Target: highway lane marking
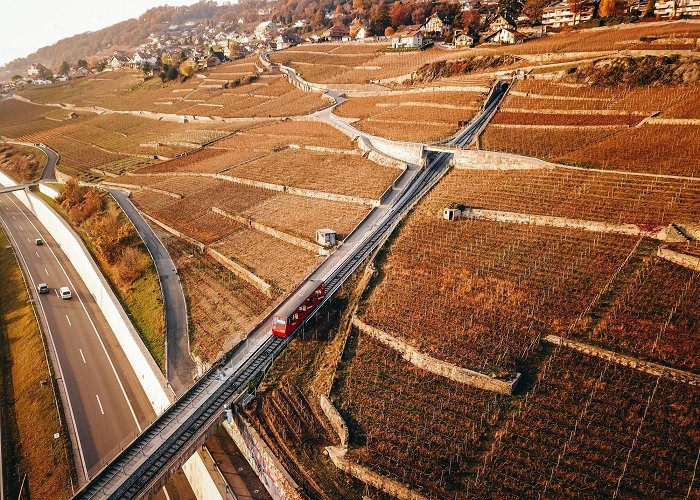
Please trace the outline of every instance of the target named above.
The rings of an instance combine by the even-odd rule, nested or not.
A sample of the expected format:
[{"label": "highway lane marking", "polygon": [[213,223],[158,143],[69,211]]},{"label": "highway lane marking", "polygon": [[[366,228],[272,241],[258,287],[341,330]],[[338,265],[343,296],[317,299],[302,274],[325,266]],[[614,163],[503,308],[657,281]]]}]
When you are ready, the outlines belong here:
[{"label": "highway lane marking", "polygon": [[72,326],[71,322],[70,320],[68,316],[69,315],[65,315],[66,318],[68,322],[69,326],[73,327]]},{"label": "highway lane marking", "polygon": [[99,395],[96,395],[97,400],[100,410],[103,416],[105,414],[100,400]]},{"label": "highway lane marking", "polygon": [[[88,472],[79,431],[73,416],[74,415],[69,391],[68,391],[65,378],[61,376],[61,381],[63,385],[66,397],[67,404],[71,418],[72,426],[76,437],[75,441],[77,446],[81,464],[85,479],[88,480],[89,478]],[[18,253],[23,263],[26,270],[28,271],[29,267],[26,259],[20,247],[17,243],[7,224],[4,221],[0,220],[5,227],[7,234],[14,243]],[[61,362],[51,330],[50,324],[46,321],[48,336],[50,340],[58,367],[58,372],[63,374]],[[44,318],[46,318],[46,313],[44,308],[43,301],[39,300],[37,302]],[[36,283],[30,273],[28,273],[32,286],[36,288]],[[14,203],[8,194],[4,196]],[[58,297],[58,290],[55,291]],[[19,207],[15,204],[18,209]]]},{"label": "highway lane marking", "polygon": [[45,272],[47,276],[51,276],[50,275],[47,269],[45,267]]},{"label": "highway lane marking", "polygon": [[[108,361],[134,420],[140,434],[143,429],[135,413],[134,409],[112,360],[100,335],[92,318],[88,312],[86,307],[80,296],[77,292],[77,289],[68,275],[63,265],[53,250],[52,246],[46,245],[66,277],[74,292],[75,296],[80,303],[88,319]],[[39,233],[41,233],[32,220],[28,216],[26,212],[13,200],[7,195],[7,197],[34,228]],[[88,476],[86,468],[85,475]],[[83,464],[85,468],[84,459]]]},{"label": "highway lane marking", "polygon": [[13,220],[16,220],[16,218],[13,214],[12,216]]},{"label": "highway lane marking", "polygon": [[17,225],[19,226],[20,230],[24,230],[22,225],[21,224]]},{"label": "highway lane marking", "polygon": [[35,253],[37,257],[37,258],[41,258],[40,257],[37,251],[35,251]]},{"label": "highway lane marking", "polygon": [[83,353],[82,349],[79,348],[79,351],[84,364],[86,364],[86,360]]}]

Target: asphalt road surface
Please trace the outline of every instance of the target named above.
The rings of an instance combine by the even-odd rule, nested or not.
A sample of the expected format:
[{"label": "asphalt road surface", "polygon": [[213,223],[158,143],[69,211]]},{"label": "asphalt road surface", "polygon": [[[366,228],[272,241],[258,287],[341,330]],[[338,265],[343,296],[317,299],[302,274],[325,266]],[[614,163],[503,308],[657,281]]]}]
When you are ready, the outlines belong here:
[{"label": "asphalt road surface", "polygon": [[176,267],[166,248],[133,204],[125,192],[118,190],[108,190],[134,225],[138,233],[152,256],[161,283],[166,319],[166,333],[167,337],[166,360],[167,365],[166,372],[167,380],[178,397],[184,393],[192,384],[196,366],[190,354],[188,330],[187,305]]},{"label": "asphalt road surface", "polygon": [[[94,299],[62,250],[33,215],[12,194],[0,194],[0,217],[28,274],[29,285],[35,290],[38,283],[47,283],[50,293],[40,295],[34,292],[38,311],[46,320],[49,347],[58,361],[55,365],[58,381],[68,395],[64,403],[65,413],[72,413],[72,433],[78,436],[73,446],[79,451],[76,458],[78,473],[82,476],[91,476],[109,460],[156,416],[130,365]],[[73,293],[72,299],[64,300],[59,297],[57,289],[67,285]],[[37,247],[35,238],[43,238],[44,244]]]}]

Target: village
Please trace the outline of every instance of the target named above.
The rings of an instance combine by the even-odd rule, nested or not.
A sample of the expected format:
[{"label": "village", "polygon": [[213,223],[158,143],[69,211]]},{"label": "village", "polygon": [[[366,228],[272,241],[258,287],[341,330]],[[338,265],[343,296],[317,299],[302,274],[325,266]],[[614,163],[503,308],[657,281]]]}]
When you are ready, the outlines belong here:
[{"label": "village", "polygon": [[[700,16],[700,0],[591,0],[557,1],[547,5],[546,0],[461,0],[457,2],[429,2],[377,4],[368,16],[348,4],[325,13],[322,20],[299,19],[293,22],[285,22],[263,3],[256,13],[258,19],[268,19],[256,24],[241,17],[234,21],[190,21],[180,24],[165,24],[133,50],[113,49],[86,56],[72,65],[65,62],[55,71],[38,63],[31,63],[24,75],[13,75],[10,81],[0,83],[0,92],[6,93],[29,84],[42,85],[86,76],[104,71],[125,70],[142,71],[146,77],[159,76],[164,82],[258,52],[281,50],[303,43],[387,43],[386,51],[419,51],[435,45],[446,50],[473,47],[480,45],[505,45],[518,44],[560,31],[647,20],[668,20]],[[319,23],[325,27],[314,29]]]}]

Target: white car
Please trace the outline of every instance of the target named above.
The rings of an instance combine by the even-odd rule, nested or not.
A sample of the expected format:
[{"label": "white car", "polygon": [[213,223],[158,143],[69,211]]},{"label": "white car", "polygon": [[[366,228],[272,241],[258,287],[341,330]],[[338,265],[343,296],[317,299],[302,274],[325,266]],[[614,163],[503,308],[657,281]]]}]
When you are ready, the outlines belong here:
[{"label": "white car", "polygon": [[47,284],[45,283],[39,283],[37,286],[38,293],[41,294],[45,294],[49,292],[49,288]]},{"label": "white car", "polygon": [[70,299],[72,296],[70,289],[67,287],[61,287],[59,290],[59,294],[62,300],[63,299]]}]

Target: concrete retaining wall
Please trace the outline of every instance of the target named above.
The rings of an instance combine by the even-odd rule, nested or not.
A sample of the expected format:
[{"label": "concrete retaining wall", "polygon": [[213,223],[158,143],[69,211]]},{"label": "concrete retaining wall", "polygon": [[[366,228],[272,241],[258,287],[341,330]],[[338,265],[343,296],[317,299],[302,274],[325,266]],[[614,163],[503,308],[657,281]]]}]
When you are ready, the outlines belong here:
[{"label": "concrete retaining wall", "polygon": [[352,323],[362,332],[367,334],[399,353],[403,359],[416,366],[427,371],[454,381],[482,389],[508,395],[512,394],[520,378],[519,372],[512,380],[500,380],[487,375],[454,365],[422,353],[402,340],[363,322],[355,316]]},{"label": "concrete retaining wall", "polygon": [[[42,200],[34,194],[23,191],[17,191],[13,193],[41,222],[46,229],[57,242],[80,275],[99,307],[133,368],[142,387],[156,413],[160,414],[171,404],[172,394],[163,376],[103,275],[101,271],[79,237],[67,223]],[[0,183],[7,186],[17,184],[11,179],[0,172]]]},{"label": "concrete retaining wall", "polygon": [[182,465],[182,469],[195,495],[198,500],[224,500],[226,497],[226,490],[224,485],[217,485],[212,476],[218,472],[215,470],[210,470],[201,454],[202,452],[198,450]]},{"label": "concrete retaining wall", "polygon": [[555,335],[547,335],[543,340],[552,344],[559,345],[576,350],[585,354],[608,360],[624,366],[657,376],[696,386],[700,386],[700,375],[664,366],[656,363],[645,361],[629,356],[621,354],[594,346],[571,340],[565,339]]},{"label": "concrete retaining wall", "polygon": [[687,254],[664,248],[659,248],[657,254],[660,257],[681,266],[685,267],[694,271],[700,271],[700,257]]},{"label": "concrete retaining wall", "polygon": [[[20,202],[27,206],[61,247],[64,252],[80,275],[101,310],[131,365],[154,411],[159,415],[174,401],[174,396],[166,381],[100,270],[80,238],[65,221],[37,196],[23,191],[13,192]],[[183,469],[199,500],[223,500],[223,496],[216,487],[204,463],[199,455],[195,454],[184,464]],[[0,172],[0,184],[8,186],[17,184],[11,179]],[[50,196],[52,192],[58,194],[54,189],[44,186],[43,192]]]},{"label": "concrete retaining wall", "polygon": [[453,152],[452,164],[457,169],[501,170],[530,170],[553,169],[555,166],[544,161],[533,158],[517,157],[495,152],[455,149]]},{"label": "concrete retaining wall", "polygon": [[49,185],[44,183],[40,183],[39,186],[39,191],[47,196],[54,199],[57,198],[60,194],[57,190],[53,188]]},{"label": "concrete retaining wall", "polygon": [[274,500],[302,500],[303,497],[298,486],[285,470],[254,428],[239,414],[235,414],[231,422],[226,421],[223,425],[238,448],[242,453]]}]

